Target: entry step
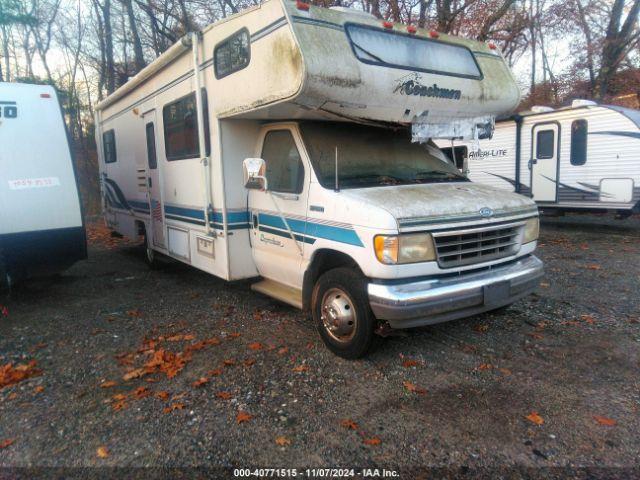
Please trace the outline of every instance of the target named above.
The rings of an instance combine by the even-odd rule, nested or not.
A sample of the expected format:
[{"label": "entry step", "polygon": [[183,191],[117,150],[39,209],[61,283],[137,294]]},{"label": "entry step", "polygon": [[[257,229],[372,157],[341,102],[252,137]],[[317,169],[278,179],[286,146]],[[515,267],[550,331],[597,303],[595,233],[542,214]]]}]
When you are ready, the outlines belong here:
[{"label": "entry step", "polygon": [[252,290],[259,292],[300,309],[302,309],[302,291],[272,280],[266,279],[251,285]]}]

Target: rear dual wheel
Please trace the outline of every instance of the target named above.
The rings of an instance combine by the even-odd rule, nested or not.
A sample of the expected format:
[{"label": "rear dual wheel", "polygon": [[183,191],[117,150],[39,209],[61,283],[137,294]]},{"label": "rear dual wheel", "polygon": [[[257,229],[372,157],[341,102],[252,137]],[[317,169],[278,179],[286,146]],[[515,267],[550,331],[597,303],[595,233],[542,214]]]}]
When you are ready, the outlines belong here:
[{"label": "rear dual wheel", "polygon": [[362,357],[371,351],[377,346],[378,340],[374,332],[377,322],[369,306],[366,288],[366,279],[354,269],[346,268],[336,268],[325,273],[318,280],[315,286],[312,297],[312,315],[319,333],[324,343],[334,354],[347,359],[354,359]]}]

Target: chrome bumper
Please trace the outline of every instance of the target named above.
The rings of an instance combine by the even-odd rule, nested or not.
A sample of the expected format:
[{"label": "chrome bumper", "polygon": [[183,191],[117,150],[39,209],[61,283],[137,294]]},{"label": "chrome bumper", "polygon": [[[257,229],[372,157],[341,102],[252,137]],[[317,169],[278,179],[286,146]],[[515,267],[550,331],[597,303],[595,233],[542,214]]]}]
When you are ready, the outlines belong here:
[{"label": "chrome bumper", "polygon": [[531,255],[504,265],[497,265],[487,270],[435,278],[408,283],[393,284],[372,282],[368,284],[369,301],[373,312],[378,319],[387,321],[392,328],[408,328],[437,323],[464,317],[505,306],[533,292],[538,286],[543,274],[543,263],[536,256]]}]

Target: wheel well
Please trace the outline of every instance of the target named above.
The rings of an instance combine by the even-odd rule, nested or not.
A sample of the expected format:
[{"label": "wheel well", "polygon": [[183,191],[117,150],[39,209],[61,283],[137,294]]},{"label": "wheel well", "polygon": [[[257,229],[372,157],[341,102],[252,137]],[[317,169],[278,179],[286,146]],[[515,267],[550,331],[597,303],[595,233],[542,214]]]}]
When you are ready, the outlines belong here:
[{"label": "wheel well", "polygon": [[137,235],[141,235],[139,236],[145,235],[146,229],[145,223],[143,221],[137,220],[136,219],[135,224]]},{"label": "wheel well", "polygon": [[309,266],[304,274],[302,294],[303,298],[303,310],[308,311],[311,306],[311,299],[313,288],[318,278],[327,271],[340,267],[350,267],[362,273],[360,268],[355,260],[346,254],[335,250],[327,249],[321,249],[315,253]]}]

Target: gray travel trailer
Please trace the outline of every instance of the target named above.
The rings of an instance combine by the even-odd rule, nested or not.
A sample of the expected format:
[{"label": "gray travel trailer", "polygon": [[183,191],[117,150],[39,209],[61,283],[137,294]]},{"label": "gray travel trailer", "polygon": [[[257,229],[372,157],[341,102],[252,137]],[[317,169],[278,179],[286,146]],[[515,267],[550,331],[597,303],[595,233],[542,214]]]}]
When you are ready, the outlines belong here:
[{"label": "gray travel trailer", "polygon": [[472,181],[520,193],[534,199],[540,208],[551,209],[612,210],[623,216],[640,212],[640,111],[616,106],[600,105],[588,100],[575,100],[570,107],[555,109],[541,106],[496,122],[493,138],[476,141],[436,141],[446,154],[456,162],[458,168],[466,172]]},{"label": "gray travel trailer", "polygon": [[10,285],[16,281],[30,276],[60,272],[78,260],[86,258],[86,238],[80,201],[70,149],[61,109],[54,87],[39,85],[0,83],[0,284]]}]

